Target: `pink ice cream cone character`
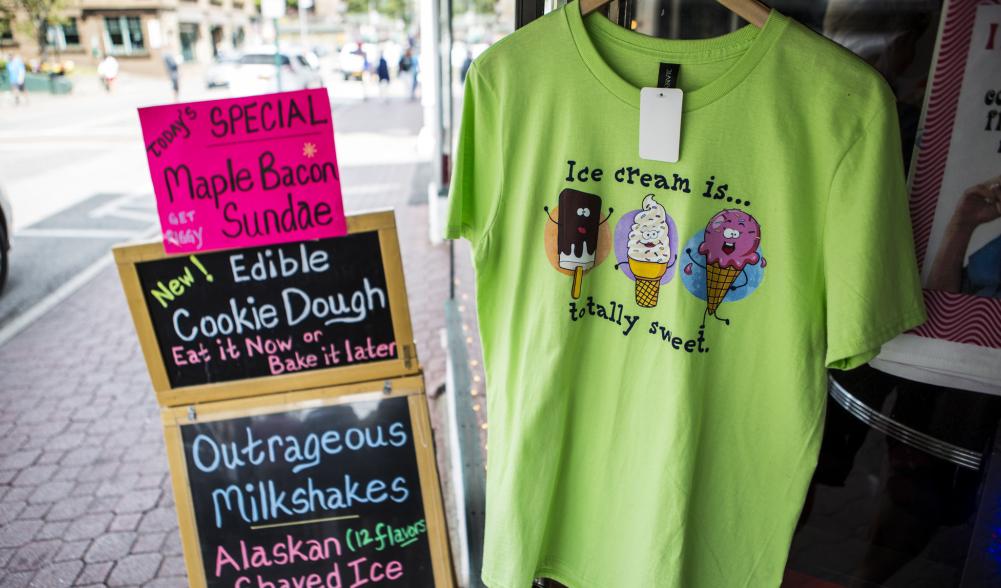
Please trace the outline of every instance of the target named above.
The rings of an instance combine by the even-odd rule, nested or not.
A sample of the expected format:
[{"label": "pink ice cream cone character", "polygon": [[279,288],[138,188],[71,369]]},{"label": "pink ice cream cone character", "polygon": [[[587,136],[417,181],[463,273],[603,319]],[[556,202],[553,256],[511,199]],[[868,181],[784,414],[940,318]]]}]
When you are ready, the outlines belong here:
[{"label": "pink ice cream cone character", "polygon": [[705,230],[703,242],[698,246],[698,252],[706,257],[707,314],[714,315],[735,280],[748,264],[754,265],[764,260],[756,253],[760,244],[761,232],[759,224],[751,215],[736,209],[728,209],[717,213],[709,222]]}]

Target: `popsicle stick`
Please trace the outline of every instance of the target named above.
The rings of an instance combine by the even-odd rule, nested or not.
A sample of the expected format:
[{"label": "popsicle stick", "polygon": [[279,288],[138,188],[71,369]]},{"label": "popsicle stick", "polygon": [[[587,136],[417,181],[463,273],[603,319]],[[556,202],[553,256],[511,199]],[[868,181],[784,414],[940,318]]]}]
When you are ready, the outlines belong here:
[{"label": "popsicle stick", "polygon": [[572,298],[576,300],[580,297],[581,291],[582,280],[583,272],[583,266],[577,266],[574,271],[573,283],[571,292]]}]

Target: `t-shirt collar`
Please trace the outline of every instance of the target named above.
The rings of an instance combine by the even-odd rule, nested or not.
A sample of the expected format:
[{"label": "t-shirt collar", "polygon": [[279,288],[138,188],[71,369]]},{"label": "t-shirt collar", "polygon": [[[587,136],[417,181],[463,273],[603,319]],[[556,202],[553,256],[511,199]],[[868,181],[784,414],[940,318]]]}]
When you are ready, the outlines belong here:
[{"label": "t-shirt collar", "polygon": [[724,58],[729,55],[740,55],[736,62],[720,76],[709,83],[684,94],[684,111],[695,110],[720,98],[742,82],[761,60],[786,27],[789,19],[772,8],[766,22],[761,29],[749,24],[733,32],[713,38],[689,40],[663,39],[640,34],[619,26],[598,14],[588,15],[586,27],[577,2],[569,2],[564,8],[571,36],[584,63],[600,83],[629,105],[639,109],[640,89],[621,77],[604,59],[596,48],[587,26],[593,26],[595,34],[606,36],[606,42],[614,42],[626,45],[639,52],[656,55],[661,59],[686,64],[691,64]]}]

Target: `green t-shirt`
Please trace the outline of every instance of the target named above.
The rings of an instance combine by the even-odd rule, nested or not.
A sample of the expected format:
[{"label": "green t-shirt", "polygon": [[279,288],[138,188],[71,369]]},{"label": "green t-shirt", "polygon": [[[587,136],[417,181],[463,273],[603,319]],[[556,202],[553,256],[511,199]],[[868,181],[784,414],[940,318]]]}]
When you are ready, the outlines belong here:
[{"label": "green t-shirt", "polygon": [[[447,228],[450,238],[465,237],[473,244],[478,314],[485,363],[489,422],[484,580],[490,588],[527,588],[534,576],[549,576],[573,588],[714,588],[778,586],[819,448],[826,400],[826,367],[848,369],[872,359],[882,343],[924,320],[908,212],[894,97],[885,80],[857,57],[774,10],[763,28],[748,26],[716,39],[667,41],[630,32],[597,15],[582,18],[574,2],[494,44],[468,71]],[[656,85],[662,62],[679,64],[678,85],[684,92],[680,160],[673,164],[638,157],[639,88]]]}]

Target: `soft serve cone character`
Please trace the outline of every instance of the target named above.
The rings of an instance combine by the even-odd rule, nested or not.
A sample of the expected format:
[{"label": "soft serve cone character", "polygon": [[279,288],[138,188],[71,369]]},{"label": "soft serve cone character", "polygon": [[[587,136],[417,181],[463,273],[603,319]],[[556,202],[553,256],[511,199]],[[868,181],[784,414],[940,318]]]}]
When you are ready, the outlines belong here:
[{"label": "soft serve cone character", "polygon": [[672,262],[671,255],[671,236],[665,208],[654,199],[653,195],[649,194],[644,198],[641,211],[636,214],[628,236],[627,251],[629,267],[635,278],[635,298],[639,306],[648,308],[655,307],[658,301],[661,280]]}]

